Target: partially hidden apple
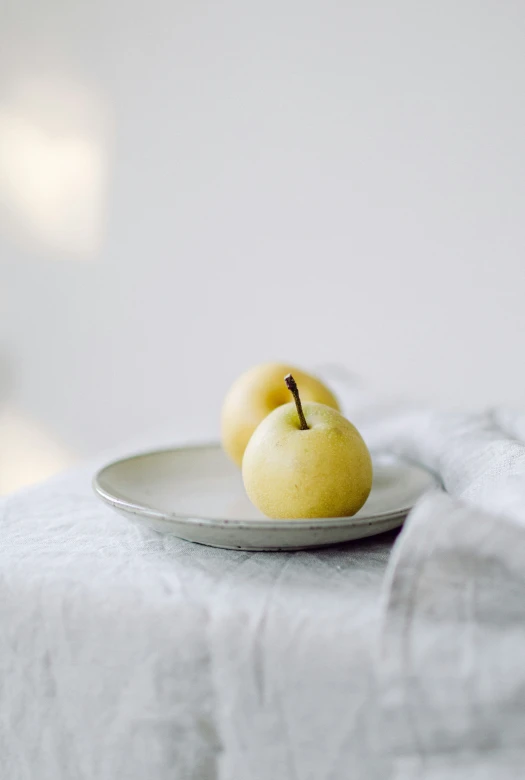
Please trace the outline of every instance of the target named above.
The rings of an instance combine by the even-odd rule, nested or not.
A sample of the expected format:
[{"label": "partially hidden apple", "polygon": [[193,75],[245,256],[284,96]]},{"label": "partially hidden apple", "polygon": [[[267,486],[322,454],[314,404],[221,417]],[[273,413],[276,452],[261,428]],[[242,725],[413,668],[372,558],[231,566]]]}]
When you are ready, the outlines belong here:
[{"label": "partially hidden apple", "polygon": [[275,363],[266,363],[254,367],[243,374],[234,382],[225,399],[221,415],[221,435],[223,448],[228,455],[237,465],[241,466],[245,449],[253,433],[261,421],[271,412],[278,407],[290,402],[290,396],[283,379],[284,374],[293,373],[301,389],[303,400],[318,402],[338,410],[340,405],[332,392],[317,378],[303,371],[285,364]]},{"label": "partially hidden apple", "polygon": [[279,519],[346,517],[353,515],[365,504],[371,490],[373,473],[371,459],[367,446],[356,428],[337,410],[321,403],[301,403],[296,382],[292,376],[286,376],[286,385],[293,394],[295,402],[279,406],[262,421],[250,439],[243,457],[242,474],[245,488],[250,499],[259,510],[269,517]]}]

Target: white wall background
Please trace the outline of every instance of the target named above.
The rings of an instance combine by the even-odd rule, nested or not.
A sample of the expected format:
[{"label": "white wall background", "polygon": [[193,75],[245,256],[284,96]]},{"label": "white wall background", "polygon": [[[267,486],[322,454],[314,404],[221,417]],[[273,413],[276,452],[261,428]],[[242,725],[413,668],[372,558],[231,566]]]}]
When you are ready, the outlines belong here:
[{"label": "white wall background", "polygon": [[243,368],[265,359],[284,358],[306,365],[338,361],[389,392],[405,392],[453,405],[520,404],[524,395],[525,273],[525,4],[517,0],[346,0],[284,0],[204,2],[200,0],[0,0],[0,492],[147,429],[163,425],[184,433],[217,433],[221,396]]}]

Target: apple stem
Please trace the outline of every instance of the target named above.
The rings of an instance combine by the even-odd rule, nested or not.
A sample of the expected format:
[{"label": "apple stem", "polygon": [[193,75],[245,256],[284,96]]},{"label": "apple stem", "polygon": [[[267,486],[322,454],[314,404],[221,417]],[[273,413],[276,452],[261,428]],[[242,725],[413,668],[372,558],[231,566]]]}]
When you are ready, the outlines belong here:
[{"label": "apple stem", "polygon": [[300,425],[300,430],[307,430],[308,426],[305,418],[299,394],[298,388],[296,382],[291,374],[288,374],[285,378],[285,382],[288,388],[292,394],[295,402],[299,419]]}]

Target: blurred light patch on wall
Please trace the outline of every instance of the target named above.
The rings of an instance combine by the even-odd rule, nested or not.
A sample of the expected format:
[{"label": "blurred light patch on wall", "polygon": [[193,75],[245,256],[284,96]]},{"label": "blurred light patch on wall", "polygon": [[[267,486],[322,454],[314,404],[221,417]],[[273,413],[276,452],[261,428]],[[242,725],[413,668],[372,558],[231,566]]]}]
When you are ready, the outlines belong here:
[{"label": "blurred light patch on wall", "polygon": [[0,409],[0,495],[4,495],[23,487],[43,480],[72,465],[75,460],[74,456],[46,429],[22,413],[14,406],[7,404]]},{"label": "blurred light patch on wall", "polygon": [[105,226],[111,122],[104,102],[98,94],[63,78],[48,78],[17,79],[0,97],[0,221],[2,229],[21,245],[55,258],[91,259],[95,257],[102,241]]}]

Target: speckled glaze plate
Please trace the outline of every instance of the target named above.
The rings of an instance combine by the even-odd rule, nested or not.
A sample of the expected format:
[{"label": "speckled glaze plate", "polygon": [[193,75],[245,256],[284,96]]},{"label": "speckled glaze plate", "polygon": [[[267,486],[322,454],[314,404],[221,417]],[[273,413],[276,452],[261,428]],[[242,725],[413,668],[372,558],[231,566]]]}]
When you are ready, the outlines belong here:
[{"label": "speckled glaze plate", "polygon": [[435,484],[433,477],[421,468],[383,456],[374,457],[374,481],[371,494],[364,507],[352,517],[293,520],[271,520],[259,513],[246,496],[240,472],[225,456],[217,444],[150,452],[114,462],[102,469],[94,478],[94,490],[101,499],[134,522],[190,541],[217,547],[248,550],[267,550],[300,549],[333,544],[378,534],[398,527],[419,497]]}]

